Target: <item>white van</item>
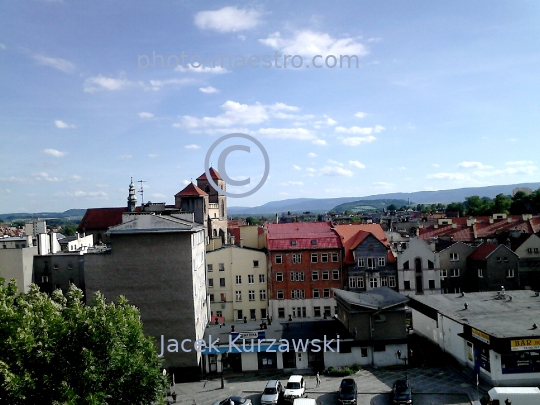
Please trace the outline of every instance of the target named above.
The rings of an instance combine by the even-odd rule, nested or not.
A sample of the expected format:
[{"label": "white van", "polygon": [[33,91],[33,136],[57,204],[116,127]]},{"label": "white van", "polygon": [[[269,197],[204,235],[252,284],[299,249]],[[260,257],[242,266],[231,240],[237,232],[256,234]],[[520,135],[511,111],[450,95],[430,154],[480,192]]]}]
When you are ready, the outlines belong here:
[{"label": "white van", "polygon": [[536,387],[495,387],[488,391],[488,392],[480,401],[482,405],[540,405],[540,389]]},{"label": "white van", "polygon": [[316,400],[312,398],[298,398],[294,399],[293,405],[317,405]]}]

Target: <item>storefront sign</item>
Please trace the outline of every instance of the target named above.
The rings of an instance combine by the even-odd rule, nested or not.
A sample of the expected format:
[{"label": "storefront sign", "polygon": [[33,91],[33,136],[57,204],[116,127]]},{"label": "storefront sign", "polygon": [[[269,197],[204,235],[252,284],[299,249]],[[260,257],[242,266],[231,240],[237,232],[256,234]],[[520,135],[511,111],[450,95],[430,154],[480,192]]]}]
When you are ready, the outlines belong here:
[{"label": "storefront sign", "polygon": [[253,339],[264,340],[265,338],[265,333],[264,329],[259,331],[251,331],[235,332],[231,332],[231,336],[235,339],[237,335],[239,340],[246,340]]},{"label": "storefront sign", "polygon": [[540,349],[540,338],[535,338],[531,339],[510,340],[511,347],[511,351],[523,351],[536,350]]},{"label": "storefront sign", "polygon": [[490,344],[490,339],[489,335],[476,329],[472,328],[472,336],[479,340],[480,341],[487,344]]}]

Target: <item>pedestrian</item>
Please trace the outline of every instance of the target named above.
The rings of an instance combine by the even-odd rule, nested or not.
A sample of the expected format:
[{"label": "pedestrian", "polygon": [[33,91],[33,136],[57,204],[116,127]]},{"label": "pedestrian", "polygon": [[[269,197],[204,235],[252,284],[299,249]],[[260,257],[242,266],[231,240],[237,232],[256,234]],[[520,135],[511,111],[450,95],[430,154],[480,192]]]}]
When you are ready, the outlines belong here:
[{"label": "pedestrian", "polygon": [[319,372],[317,372],[316,377],[316,387],[318,388],[320,385],[321,380],[320,379]]}]

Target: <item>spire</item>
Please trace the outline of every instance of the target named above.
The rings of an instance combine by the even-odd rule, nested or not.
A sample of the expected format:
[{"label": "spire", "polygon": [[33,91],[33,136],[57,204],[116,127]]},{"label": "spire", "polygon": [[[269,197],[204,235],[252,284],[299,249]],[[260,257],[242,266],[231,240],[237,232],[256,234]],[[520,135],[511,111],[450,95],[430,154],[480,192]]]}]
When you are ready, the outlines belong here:
[{"label": "spire", "polygon": [[131,176],[131,181],[129,187],[129,195],[127,199],[128,203],[127,208],[128,212],[134,212],[136,207],[137,200],[135,188],[135,187]]}]

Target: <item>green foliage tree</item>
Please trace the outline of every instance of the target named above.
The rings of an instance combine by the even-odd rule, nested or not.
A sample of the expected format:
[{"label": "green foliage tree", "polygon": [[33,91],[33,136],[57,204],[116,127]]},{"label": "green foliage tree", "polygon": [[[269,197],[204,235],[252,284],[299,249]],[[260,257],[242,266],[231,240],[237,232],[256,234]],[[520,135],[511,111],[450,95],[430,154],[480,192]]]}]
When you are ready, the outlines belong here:
[{"label": "green foliage tree", "polygon": [[446,211],[449,212],[458,212],[460,217],[463,217],[465,214],[465,207],[463,203],[451,203],[446,206]]},{"label": "green foliage tree", "polygon": [[88,306],[84,304],[82,291],[72,286],[65,297],[59,289],[49,296],[41,292],[36,285],[32,285],[28,293],[18,293],[16,283],[13,279],[8,285],[0,278],[0,403],[13,405],[24,404],[64,404],[68,405],[129,404],[162,404],[167,382],[161,372],[161,362],[152,338],[144,336],[138,310],[122,297],[116,302],[106,303],[103,295],[97,294],[93,303]]},{"label": "green foliage tree", "polygon": [[397,210],[397,206],[395,204],[392,204],[388,205],[387,209],[390,211],[394,211]]},{"label": "green foliage tree", "polygon": [[251,216],[248,216],[246,219],[246,224],[249,225],[258,225],[259,223],[259,221],[255,218]]}]

